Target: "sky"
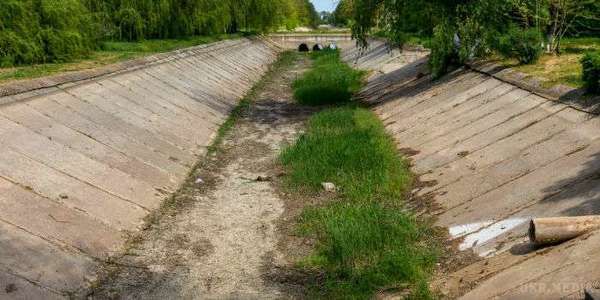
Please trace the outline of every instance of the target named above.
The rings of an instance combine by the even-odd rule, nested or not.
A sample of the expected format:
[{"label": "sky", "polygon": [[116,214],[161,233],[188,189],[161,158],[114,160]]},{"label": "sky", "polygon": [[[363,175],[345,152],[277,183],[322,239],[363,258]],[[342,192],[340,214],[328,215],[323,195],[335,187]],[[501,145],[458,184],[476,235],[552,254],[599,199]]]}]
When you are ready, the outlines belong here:
[{"label": "sky", "polygon": [[335,10],[336,6],[337,6],[338,0],[311,0],[315,7],[318,12],[323,11],[327,11],[331,12],[331,11]]}]

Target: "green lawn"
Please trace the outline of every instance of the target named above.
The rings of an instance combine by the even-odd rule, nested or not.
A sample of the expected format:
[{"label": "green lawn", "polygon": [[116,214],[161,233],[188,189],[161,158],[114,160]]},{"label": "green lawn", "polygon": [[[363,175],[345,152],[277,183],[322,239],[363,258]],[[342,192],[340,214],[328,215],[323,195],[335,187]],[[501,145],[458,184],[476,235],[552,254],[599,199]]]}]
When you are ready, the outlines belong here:
[{"label": "green lawn", "polygon": [[581,78],[582,72],[580,61],[586,51],[600,50],[600,38],[565,38],[562,42],[560,55],[554,55],[544,54],[537,63],[529,65],[519,65],[515,60],[505,59],[501,60],[502,64],[515,70],[524,73],[540,78],[544,87],[551,87],[557,84],[563,84],[578,88],[583,87],[583,82]]},{"label": "green lawn", "polygon": [[218,36],[202,36],[173,40],[148,40],[137,42],[103,42],[98,50],[92,52],[85,57],[70,62],[41,64],[28,66],[22,66],[6,68],[0,68],[0,83],[23,79],[28,79],[46,76],[63,72],[78,71],[97,67],[151,54],[165,52],[197,45],[209,43],[225,39],[237,38],[242,35],[220,35]]},{"label": "green lawn", "polygon": [[[386,133],[381,121],[369,110],[348,102],[350,97],[340,101],[328,99],[331,86],[321,82],[335,82],[341,76],[336,73],[320,73],[322,81],[306,81],[295,85],[295,90],[309,88],[309,82],[315,85],[311,93],[303,93],[299,101],[312,104],[342,103],[341,106],[324,109],[310,118],[306,131],[295,144],[283,150],[280,158],[287,171],[285,179],[288,188],[297,193],[314,194],[320,191],[322,182],[333,182],[339,190],[334,200],[322,205],[305,208],[299,220],[299,234],[316,239],[316,247],[311,255],[300,262],[299,266],[322,275],[313,288],[313,297],[341,299],[370,299],[377,290],[394,289],[404,295],[408,294],[417,299],[431,298],[428,281],[436,260],[437,248],[432,238],[432,229],[402,208],[412,182],[412,177],[406,161],[399,156],[392,138]],[[339,57],[331,56],[325,59],[337,59],[339,64]],[[320,69],[317,57],[317,61],[314,70]]]}]

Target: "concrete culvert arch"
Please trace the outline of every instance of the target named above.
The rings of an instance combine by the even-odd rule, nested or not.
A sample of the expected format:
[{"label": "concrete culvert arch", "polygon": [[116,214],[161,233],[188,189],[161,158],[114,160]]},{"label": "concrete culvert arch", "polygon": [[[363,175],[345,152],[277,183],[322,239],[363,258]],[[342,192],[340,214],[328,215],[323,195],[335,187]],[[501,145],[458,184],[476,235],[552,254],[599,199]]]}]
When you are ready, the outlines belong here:
[{"label": "concrete culvert arch", "polygon": [[300,52],[309,52],[309,48],[307,44],[305,43],[303,43],[299,45],[298,50]]},{"label": "concrete culvert arch", "polygon": [[314,51],[319,51],[323,50],[323,46],[320,44],[315,44],[312,49]]}]

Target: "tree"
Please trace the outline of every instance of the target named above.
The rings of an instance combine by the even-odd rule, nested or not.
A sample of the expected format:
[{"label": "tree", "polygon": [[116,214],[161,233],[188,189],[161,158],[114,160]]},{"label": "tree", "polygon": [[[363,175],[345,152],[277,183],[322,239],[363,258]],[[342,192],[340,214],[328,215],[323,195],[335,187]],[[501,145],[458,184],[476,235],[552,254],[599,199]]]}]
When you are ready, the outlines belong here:
[{"label": "tree", "polygon": [[353,15],[353,0],[340,0],[333,14],[333,24],[337,26],[349,26]]},{"label": "tree", "polygon": [[[589,20],[600,19],[599,11],[600,13],[600,3],[596,0],[532,0],[527,6],[535,6],[534,15],[535,24],[544,34],[546,38],[546,51],[549,53],[559,53],[561,40],[578,22]],[[530,8],[527,12],[533,12]]]}]

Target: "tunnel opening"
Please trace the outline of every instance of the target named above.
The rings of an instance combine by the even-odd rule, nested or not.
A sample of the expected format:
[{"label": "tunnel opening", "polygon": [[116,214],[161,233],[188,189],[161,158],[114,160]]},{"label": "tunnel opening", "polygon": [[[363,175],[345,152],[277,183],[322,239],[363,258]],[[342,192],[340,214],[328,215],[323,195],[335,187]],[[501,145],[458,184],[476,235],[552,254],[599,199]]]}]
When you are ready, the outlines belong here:
[{"label": "tunnel opening", "polygon": [[323,50],[323,46],[320,44],[315,44],[312,49],[314,51],[319,51]]},{"label": "tunnel opening", "polygon": [[309,52],[309,48],[307,44],[303,43],[299,45],[298,50],[300,52]]}]

